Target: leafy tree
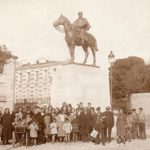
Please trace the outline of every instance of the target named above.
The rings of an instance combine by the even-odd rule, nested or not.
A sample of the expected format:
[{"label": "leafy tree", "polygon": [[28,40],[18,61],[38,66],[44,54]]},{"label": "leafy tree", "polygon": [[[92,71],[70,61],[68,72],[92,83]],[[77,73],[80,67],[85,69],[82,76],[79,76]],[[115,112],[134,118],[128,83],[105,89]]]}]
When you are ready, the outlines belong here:
[{"label": "leafy tree", "polygon": [[150,65],[145,65],[144,60],[138,57],[128,57],[128,58],[116,60],[112,67],[112,85],[113,106],[116,107],[124,107],[125,104],[123,100],[122,99],[133,93],[150,92]]},{"label": "leafy tree", "polygon": [[0,46],[0,73],[3,73],[3,71],[5,64],[7,64],[11,58],[16,58],[16,57],[12,55],[10,51],[8,51],[6,46],[4,45],[2,46]]}]

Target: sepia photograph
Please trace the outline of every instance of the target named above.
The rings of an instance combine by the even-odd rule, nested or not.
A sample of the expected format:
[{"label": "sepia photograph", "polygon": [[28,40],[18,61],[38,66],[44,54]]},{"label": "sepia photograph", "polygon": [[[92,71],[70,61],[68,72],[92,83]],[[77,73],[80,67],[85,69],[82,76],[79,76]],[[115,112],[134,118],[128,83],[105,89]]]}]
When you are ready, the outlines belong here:
[{"label": "sepia photograph", "polygon": [[0,150],[77,150],[150,150],[150,0],[0,0],[0,104]]}]

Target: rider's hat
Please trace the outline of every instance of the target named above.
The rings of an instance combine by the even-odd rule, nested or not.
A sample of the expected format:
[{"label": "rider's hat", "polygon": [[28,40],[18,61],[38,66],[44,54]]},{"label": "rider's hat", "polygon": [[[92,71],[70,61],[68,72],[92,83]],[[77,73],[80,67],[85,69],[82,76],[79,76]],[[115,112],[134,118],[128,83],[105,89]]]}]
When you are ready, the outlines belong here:
[{"label": "rider's hat", "polygon": [[78,13],[79,16],[79,14],[83,14],[82,10],[81,12],[80,10]]}]

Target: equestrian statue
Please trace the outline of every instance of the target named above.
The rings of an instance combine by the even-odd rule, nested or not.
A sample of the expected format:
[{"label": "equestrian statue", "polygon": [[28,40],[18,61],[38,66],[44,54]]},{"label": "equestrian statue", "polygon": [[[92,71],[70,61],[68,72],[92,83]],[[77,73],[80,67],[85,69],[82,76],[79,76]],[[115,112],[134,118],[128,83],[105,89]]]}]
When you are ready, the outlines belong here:
[{"label": "equestrian statue", "polygon": [[[74,58],[75,46],[82,46],[83,49],[85,53],[85,57],[83,63],[84,65],[87,61],[87,57],[88,59],[89,52],[88,48],[90,47],[91,50],[93,55],[93,65],[96,65],[96,57],[95,52],[98,51],[97,44],[97,42],[94,36],[91,34],[87,32],[90,28],[91,27],[89,23],[86,18],[83,17],[83,13],[81,12],[79,12],[78,15],[78,19],[76,20],[71,24],[67,17],[66,17],[62,15],[54,22],[54,26],[58,31],[66,33],[65,34],[65,39],[67,43],[68,49],[69,47],[70,57],[71,57],[70,62],[72,63],[74,62]],[[60,25],[64,26],[63,27],[62,29]]]}]

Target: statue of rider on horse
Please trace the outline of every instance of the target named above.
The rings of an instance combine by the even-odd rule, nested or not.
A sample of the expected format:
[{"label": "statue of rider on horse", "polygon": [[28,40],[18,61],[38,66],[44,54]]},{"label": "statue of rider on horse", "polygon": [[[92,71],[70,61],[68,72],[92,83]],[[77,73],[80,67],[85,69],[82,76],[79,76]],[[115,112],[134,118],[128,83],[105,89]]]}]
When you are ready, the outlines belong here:
[{"label": "statue of rider on horse", "polygon": [[84,40],[87,40],[86,32],[91,28],[91,26],[86,18],[83,17],[83,12],[79,11],[81,12],[78,12],[78,19],[75,20],[72,25],[74,25],[72,26],[78,29],[76,30],[80,33],[78,35],[82,42],[83,44]]},{"label": "statue of rider on horse", "polygon": [[[61,32],[65,32],[65,38],[67,45],[69,49],[71,59],[70,60],[71,63],[75,62],[74,61],[74,56],[75,46],[82,46],[83,49],[85,53],[85,57],[83,63],[84,65],[87,61],[87,57],[88,59],[89,52],[88,48],[90,48],[92,52],[93,56],[93,65],[96,65],[96,59],[95,52],[98,51],[97,44],[97,42],[94,36],[91,34],[87,32],[90,28],[91,27],[89,23],[86,18],[83,17],[83,13],[81,12],[79,12],[78,15],[78,19],[77,19],[71,24],[68,18],[62,15],[53,23],[55,24],[53,24],[56,29]],[[61,24],[63,27],[62,29],[60,26]]]}]

